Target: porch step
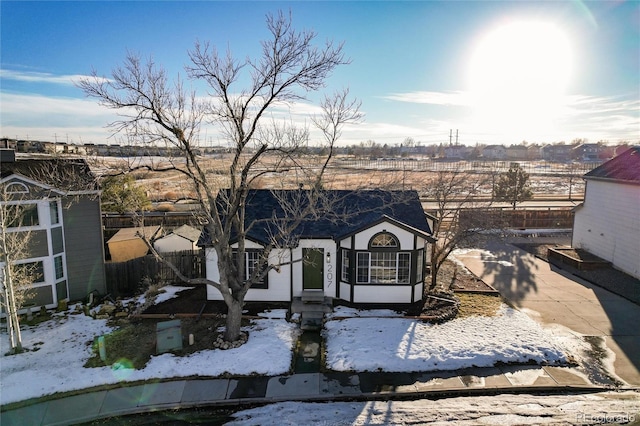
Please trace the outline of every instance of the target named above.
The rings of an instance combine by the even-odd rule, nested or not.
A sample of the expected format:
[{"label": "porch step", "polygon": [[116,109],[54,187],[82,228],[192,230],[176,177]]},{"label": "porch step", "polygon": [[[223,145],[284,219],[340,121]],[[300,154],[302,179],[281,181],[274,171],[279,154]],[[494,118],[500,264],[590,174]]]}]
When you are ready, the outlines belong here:
[{"label": "porch step", "polygon": [[303,311],[301,315],[301,319],[300,326],[302,330],[319,330],[322,328],[324,315],[322,312],[317,312]]},{"label": "porch step", "polygon": [[323,291],[313,291],[303,290],[301,294],[301,298],[303,302],[318,302],[323,303],[325,299],[325,296]]},{"label": "porch step", "polygon": [[332,312],[332,299],[328,297],[325,297],[322,302],[305,302],[299,298],[294,298],[291,307],[291,313],[316,312],[328,313]]}]

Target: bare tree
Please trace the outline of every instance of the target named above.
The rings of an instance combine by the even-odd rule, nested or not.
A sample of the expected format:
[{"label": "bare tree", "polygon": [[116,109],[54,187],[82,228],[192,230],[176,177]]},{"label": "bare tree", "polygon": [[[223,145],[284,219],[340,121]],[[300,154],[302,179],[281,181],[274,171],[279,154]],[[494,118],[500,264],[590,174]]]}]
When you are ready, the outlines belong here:
[{"label": "bare tree", "polygon": [[0,270],[2,294],[0,298],[0,305],[7,316],[7,325],[10,337],[11,350],[16,354],[23,351],[18,313],[29,298],[36,273],[35,265],[27,263],[21,264],[16,262],[28,257],[29,245],[32,239],[30,230],[22,230],[31,217],[30,210],[34,205],[20,204],[20,198],[19,193],[15,196],[8,191],[5,184],[0,184]]},{"label": "bare tree", "polygon": [[[296,127],[290,123],[277,119],[270,111],[276,106],[303,100],[306,94],[321,89],[332,71],[338,66],[346,63],[341,46],[328,42],[320,48],[314,45],[316,34],[311,31],[297,31],[292,27],[290,15],[280,14],[266,17],[270,38],[262,42],[262,52],[257,59],[236,59],[230,51],[222,55],[210,43],[197,43],[189,55],[191,63],[187,68],[189,78],[207,83],[209,97],[203,100],[193,91],[187,92],[181,79],[170,85],[164,70],[150,60],[143,64],[139,57],[129,54],[122,67],[116,68],[109,80],[95,75],[78,83],[87,95],[121,114],[122,119],[110,124],[113,130],[145,143],[165,143],[178,149],[181,157],[169,166],[154,170],[179,170],[189,179],[200,205],[207,235],[216,254],[220,278],[218,282],[205,279],[188,279],[172,268],[185,283],[211,285],[220,291],[228,309],[224,338],[229,341],[237,340],[240,333],[241,314],[246,293],[253,284],[258,282],[272,269],[280,266],[268,257],[271,249],[281,244],[300,221],[319,212],[322,181],[343,126],[360,120],[359,103],[348,100],[347,89],[325,99],[312,123],[319,129],[327,154],[324,160],[309,168],[301,154],[309,143],[309,129]],[[294,174],[299,175],[299,183],[309,189],[305,200],[287,200],[292,219],[274,227],[272,242],[265,247],[260,256],[260,264],[251,276],[244,277],[245,239],[250,225],[245,224],[247,197],[254,184],[264,176],[279,176]],[[204,159],[198,155],[199,130],[204,122],[214,124],[232,147],[232,158],[226,170],[211,170]],[[247,87],[237,88],[247,80]]]},{"label": "bare tree", "polygon": [[[451,171],[439,171],[433,181],[429,183],[426,193],[428,199],[435,203],[435,208],[429,210],[429,214],[433,217],[433,236],[438,240],[431,246],[431,279],[430,290],[434,290],[438,286],[437,276],[440,268],[454,249],[464,244],[470,243],[480,236],[480,232],[489,226],[489,217],[480,210],[472,210],[484,207],[489,207],[491,201],[484,201],[480,199],[483,189],[491,184],[491,176],[482,174],[474,174],[456,169]],[[471,214],[462,215],[466,212],[471,212]]]}]

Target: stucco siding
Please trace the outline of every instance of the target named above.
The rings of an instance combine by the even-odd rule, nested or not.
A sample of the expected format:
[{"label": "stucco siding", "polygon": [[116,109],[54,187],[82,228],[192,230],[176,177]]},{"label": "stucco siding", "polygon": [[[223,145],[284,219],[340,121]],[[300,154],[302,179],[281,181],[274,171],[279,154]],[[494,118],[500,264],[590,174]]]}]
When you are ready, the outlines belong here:
[{"label": "stucco siding", "polygon": [[592,180],[588,180],[586,188],[586,196],[584,204],[576,211],[573,234],[573,247],[582,248],[610,262],[617,268],[635,277],[640,278],[640,186]]},{"label": "stucco siding", "polygon": [[[284,265],[277,269],[272,269],[268,274],[268,288],[264,289],[253,288],[249,289],[244,301],[270,301],[275,302],[291,300],[291,288],[290,284],[291,270],[291,265]],[[206,248],[207,269],[207,279],[218,282],[220,277],[217,266],[217,254],[213,248]],[[270,264],[288,263],[290,257],[289,250],[273,250],[270,256]],[[207,300],[223,300],[222,295],[219,290],[209,284],[207,287]]]},{"label": "stucco siding", "polygon": [[374,303],[378,304],[391,303],[407,303],[411,301],[411,286],[389,286],[359,285],[354,287],[354,303]]},{"label": "stucco siding", "polygon": [[369,242],[374,235],[384,231],[388,232],[396,236],[400,243],[400,250],[412,250],[414,242],[414,234],[411,233],[393,224],[386,222],[384,222],[366,229],[355,235],[355,242],[354,249],[359,250],[367,250]]},{"label": "stucco siding", "polygon": [[63,213],[63,217],[69,298],[73,300],[79,300],[85,298],[91,292],[95,290],[102,294],[106,294],[106,288],[104,266],[104,252],[102,228],[99,200],[82,197],[69,204]]}]

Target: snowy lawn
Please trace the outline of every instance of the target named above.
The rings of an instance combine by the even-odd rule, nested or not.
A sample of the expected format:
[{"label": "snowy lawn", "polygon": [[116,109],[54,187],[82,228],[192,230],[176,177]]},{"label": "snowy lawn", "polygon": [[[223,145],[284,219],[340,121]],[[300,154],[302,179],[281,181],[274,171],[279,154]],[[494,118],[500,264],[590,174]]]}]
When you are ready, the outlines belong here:
[{"label": "snowy lawn", "polygon": [[[441,324],[431,324],[403,318],[372,318],[362,317],[328,321],[325,325],[325,335],[327,342],[327,367],[339,371],[382,371],[405,372],[459,369],[474,366],[481,367],[492,366],[498,362],[523,362],[534,361],[538,363],[562,364],[567,362],[565,350],[561,343],[547,333],[534,321],[525,314],[503,305],[495,317],[472,317],[457,319]],[[387,317],[395,315],[392,311],[388,311]]]},{"label": "snowy lawn", "polygon": [[[108,367],[88,368],[82,367],[92,354],[91,346],[95,338],[112,331],[105,320],[93,319],[82,314],[54,314],[53,318],[36,326],[23,328],[23,345],[30,350],[22,354],[0,357],[0,405],[55,393],[126,381],[193,376],[247,375],[254,374],[269,376],[289,373],[293,350],[299,331],[298,326],[283,319],[285,312],[271,311],[245,328],[251,334],[248,342],[239,348],[227,350],[205,350],[183,357],[167,354],[153,356],[142,370],[126,369],[127,359]],[[524,362],[532,360],[537,362],[562,363],[566,361],[564,346],[523,313],[504,306],[496,317],[469,317],[438,325],[402,318],[396,312],[383,310],[369,311],[338,307],[326,323],[324,334],[327,344],[327,366],[332,370],[377,371],[419,371],[448,370],[474,366],[490,366],[498,362]],[[4,354],[10,349],[7,332],[0,334],[0,351]],[[168,293],[176,294],[171,288]]]},{"label": "snowy lawn", "polygon": [[[168,353],[152,357],[143,370],[126,369],[126,359],[110,367],[90,368],[82,367],[92,354],[91,346],[95,337],[112,332],[111,328],[106,325],[106,320],[96,320],[84,315],[69,315],[55,314],[54,319],[22,330],[23,346],[31,350],[18,355],[0,357],[0,405],[65,391],[77,390],[100,385],[129,381],[191,376],[217,376],[227,373],[235,375],[261,374],[266,376],[287,373],[291,367],[292,349],[298,334],[298,326],[281,319],[262,319],[254,321],[252,326],[244,328],[250,335],[249,341],[240,348],[225,350],[209,350],[197,352],[189,356],[179,357]],[[4,355],[9,349],[9,338],[4,330],[0,338],[0,350]]]}]

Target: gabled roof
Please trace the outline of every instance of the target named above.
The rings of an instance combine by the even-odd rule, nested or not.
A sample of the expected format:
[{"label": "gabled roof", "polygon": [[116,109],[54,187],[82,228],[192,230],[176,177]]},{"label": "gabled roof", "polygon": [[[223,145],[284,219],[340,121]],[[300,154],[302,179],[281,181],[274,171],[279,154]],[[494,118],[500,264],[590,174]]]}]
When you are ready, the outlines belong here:
[{"label": "gabled roof", "polygon": [[640,146],[634,146],[620,154],[584,175],[584,179],[589,179],[608,180],[636,184],[640,184]]},{"label": "gabled roof", "polygon": [[160,230],[160,226],[145,226],[147,227],[125,228],[121,229],[113,236],[106,242],[108,243],[126,241],[130,240],[141,239],[140,235],[143,235],[152,240]]},{"label": "gabled roof", "polygon": [[[387,219],[403,226],[414,233],[429,237],[432,233],[417,192],[408,191],[362,190],[357,191],[343,190],[327,190],[321,192],[319,197],[317,215],[306,218],[287,236],[295,239],[312,238],[320,239],[324,238],[339,239],[359,231]],[[278,235],[275,223],[294,219],[285,206],[295,205],[301,208],[308,207],[310,192],[306,190],[273,191],[269,190],[253,190],[248,193],[245,220],[248,230],[247,237],[253,241],[267,243],[272,235]],[[199,244],[206,245],[209,239],[205,231]]]},{"label": "gabled roof", "polygon": [[3,161],[0,166],[0,178],[4,179],[12,175],[17,175],[25,177],[32,181],[42,183],[51,188],[56,188],[61,190],[74,192],[95,191],[98,189],[95,178],[88,165],[84,159],[71,159],[48,158],[44,159],[17,159],[14,161]]},{"label": "gabled roof", "polygon": [[198,242],[201,232],[200,230],[185,224],[176,229],[171,233],[186,239],[187,240],[193,242]]}]

